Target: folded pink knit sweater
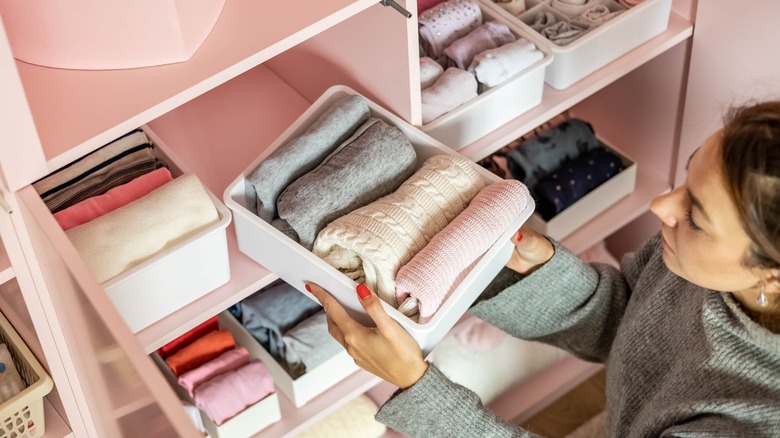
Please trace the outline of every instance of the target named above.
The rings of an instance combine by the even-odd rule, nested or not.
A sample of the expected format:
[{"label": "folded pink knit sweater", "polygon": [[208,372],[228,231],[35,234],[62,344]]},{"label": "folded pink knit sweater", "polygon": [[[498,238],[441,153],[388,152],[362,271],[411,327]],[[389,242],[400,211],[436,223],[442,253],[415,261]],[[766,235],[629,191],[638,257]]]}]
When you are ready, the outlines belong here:
[{"label": "folded pink knit sweater", "polygon": [[527,187],[517,180],[502,180],[483,189],[471,202],[468,207],[440,232],[407,264],[400,269],[396,281],[396,292],[400,310],[407,310],[415,306],[419,307],[419,323],[426,323],[455,288],[468,268],[474,264],[498,239],[523,212],[529,202],[530,196]]}]

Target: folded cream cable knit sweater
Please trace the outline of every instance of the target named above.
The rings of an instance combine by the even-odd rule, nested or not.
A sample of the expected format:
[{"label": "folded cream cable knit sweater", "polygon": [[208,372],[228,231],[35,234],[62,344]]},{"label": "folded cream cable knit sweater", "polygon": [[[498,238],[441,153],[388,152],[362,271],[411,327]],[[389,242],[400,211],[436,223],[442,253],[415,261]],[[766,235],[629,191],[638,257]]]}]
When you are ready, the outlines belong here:
[{"label": "folded cream cable knit sweater", "polygon": [[[553,258],[525,279],[507,268],[493,281],[498,294],[476,305],[470,312],[514,336],[559,346],[583,359],[605,363],[607,375],[607,437],[780,437],[780,336],[755,323],[740,307],[731,294],[701,288],[671,273],[664,263],[658,234],[632,256],[623,259],[621,271],[604,264],[587,265],[556,243]],[[481,404],[477,395],[445,377],[434,365],[412,388],[397,392],[379,411],[378,420],[412,437],[531,437],[535,435],[501,419]]]},{"label": "folded cream cable knit sweater", "polygon": [[419,170],[403,183],[395,192],[335,220],[321,231],[314,243],[313,253],[358,283],[364,282],[376,292],[381,299],[396,308],[395,277],[398,271],[440,231],[465,209],[473,197],[485,186],[485,182],[469,161],[461,157],[445,155],[438,155],[428,159]]}]

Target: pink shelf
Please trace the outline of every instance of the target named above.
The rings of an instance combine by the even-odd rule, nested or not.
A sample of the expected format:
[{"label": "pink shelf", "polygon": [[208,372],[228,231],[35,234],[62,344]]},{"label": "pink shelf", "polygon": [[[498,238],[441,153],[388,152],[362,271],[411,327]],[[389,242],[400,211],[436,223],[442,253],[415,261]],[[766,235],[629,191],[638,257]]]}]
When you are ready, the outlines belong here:
[{"label": "pink shelf", "polygon": [[40,438],[69,438],[73,437],[73,433],[66,423],[48,400],[48,399],[44,397],[44,410],[46,433]]},{"label": "pink shelf", "polygon": [[1,242],[0,243],[0,286],[15,277],[14,271],[7,253]]},{"label": "pink shelf", "polygon": [[283,52],[301,42],[376,4],[376,0],[334,0],[308,3],[291,13],[287,2],[228,0],[212,32],[194,56],[187,62],[147,68],[120,70],[92,71],[55,69],[16,62],[50,170],[58,168],[80,157],[122,134],[155,118]]},{"label": "pink shelf", "polygon": [[291,401],[280,393],[279,397],[282,419],[262,431],[254,437],[261,438],[269,437],[279,438],[296,436],[315,423],[353,399],[379,384],[381,379],[363,370],[360,370],[300,408],[296,408]]},{"label": "pink shelf", "polygon": [[649,41],[600,69],[565,90],[557,90],[545,85],[542,103],[534,108],[482,138],[458,151],[470,159],[477,161],[491,154],[505,145],[528,132],[597,92],[611,83],[652,59],[690,37],[693,31],[693,26],[691,22],[672,12],[667,30]]}]

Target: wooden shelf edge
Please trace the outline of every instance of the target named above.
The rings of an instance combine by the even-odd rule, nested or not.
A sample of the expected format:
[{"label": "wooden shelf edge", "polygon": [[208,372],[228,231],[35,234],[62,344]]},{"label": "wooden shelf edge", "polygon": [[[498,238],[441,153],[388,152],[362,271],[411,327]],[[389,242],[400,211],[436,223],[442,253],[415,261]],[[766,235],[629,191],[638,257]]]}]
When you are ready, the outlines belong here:
[{"label": "wooden shelf edge", "polygon": [[279,397],[282,419],[278,422],[271,425],[254,436],[256,438],[275,437],[294,437],[303,431],[356,397],[366,392],[383,381],[379,378],[363,370],[359,370],[300,408],[296,408],[286,396],[279,393]]},{"label": "wooden shelf edge", "polygon": [[64,420],[45,396],[43,400],[44,406],[45,423],[46,433],[40,438],[73,438],[73,433]]},{"label": "wooden shelf edge", "polygon": [[522,423],[535,415],[561,396],[592,376],[602,369],[604,365],[586,362],[578,359],[573,356],[570,356],[524,380],[505,392],[487,406],[501,418],[516,423]]},{"label": "wooden shelf edge", "polygon": [[648,211],[651,202],[654,197],[670,190],[670,185],[665,181],[640,165],[637,170],[636,188],[633,193],[619,201],[604,212],[561,240],[562,244],[575,254],[579,254]]},{"label": "wooden shelf edge", "polygon": [[605,66],[565,90],[557,90],[549,86],[545,85],[541,104],[459,151],[463,155],[472,160],[478,161],[559,114],[599,91],[618,79],[692,36],[693,32],[693,24],[673,11],[666,31]]}]

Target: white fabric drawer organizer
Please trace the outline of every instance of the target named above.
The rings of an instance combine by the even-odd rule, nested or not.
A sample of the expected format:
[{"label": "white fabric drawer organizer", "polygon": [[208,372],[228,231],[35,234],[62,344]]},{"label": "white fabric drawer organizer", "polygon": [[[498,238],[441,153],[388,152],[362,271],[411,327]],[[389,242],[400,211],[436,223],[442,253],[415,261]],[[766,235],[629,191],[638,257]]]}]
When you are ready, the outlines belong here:
[{"label": "white fabric drawer organizer", "polygon": [[[555,89],[565,89],[602,67],[666,30],[671,12],[672,0],[646,0],[636,6],[625,10],[619,15],[603,24],[588,31],[570,43],[562,46],[552,43],[530,27],[538,14],[550,11],[558,20],[571,21],[568,17],[550,6],[551,0],[526,0],[527,10],[518,16],[514,16],[489,0],[478,0],[501,16],[516,24],[527,32],[532,33],[542,40],[542,44],[549,48],[554,55],[552,64],[546,68],[545,82]],[[612,11],[625,8],[613,0],[595,0],[594,4],[605,5]]]},{"label": "white fabric drawer organizer", "polygon": [[[225,204],[233,211],[239,249],[253,259],[302,292],[314,299],[304,288],[304,282],[313,282],[328,290],[347,310],[352,316],[365,324],[370,324],[370,318],[365,314],[355,291],[356,283],[254,214],[246,208],[245,179],[265,158],[291,138],[298,136],[334,102],[355,91],[343,86],[334,86],[329,89],[290,127],[277,139],[229,185],[224,194]],[[513,248],[510,238],[530,216],[535,206],[531,199],[523,213],[502,235],[498,240],[474,265],[428,323],[420,324],[410,319],[391,306],[383,302],[387,312],[411,334],[426,354],[441,340],[506,263],[511,255]],[[398,128],[409,140],[415,148],[419,165],[431,156],[444,154],[458,155],[453,151],[373,102],[367,100],[372,117],[377,117]],[[477,165],[472,163],[489,184],[500,179]]]},{"label": "white fabric drawer organizer", "polygon": [[511,19],[480,3],[483,21],[498,21],[506,24],[514,35],[519,38],[524,38],[532,43],[544,54],[543,58],[505,82],[483,92],[475,98],[430,122],[420,126],[421,130],[455,150],[459,150],[541,103],[544,86],[545,70],[553,61],[553,52],[545,43],[542,37],[529,28],[524,28],[518,25]]}]

